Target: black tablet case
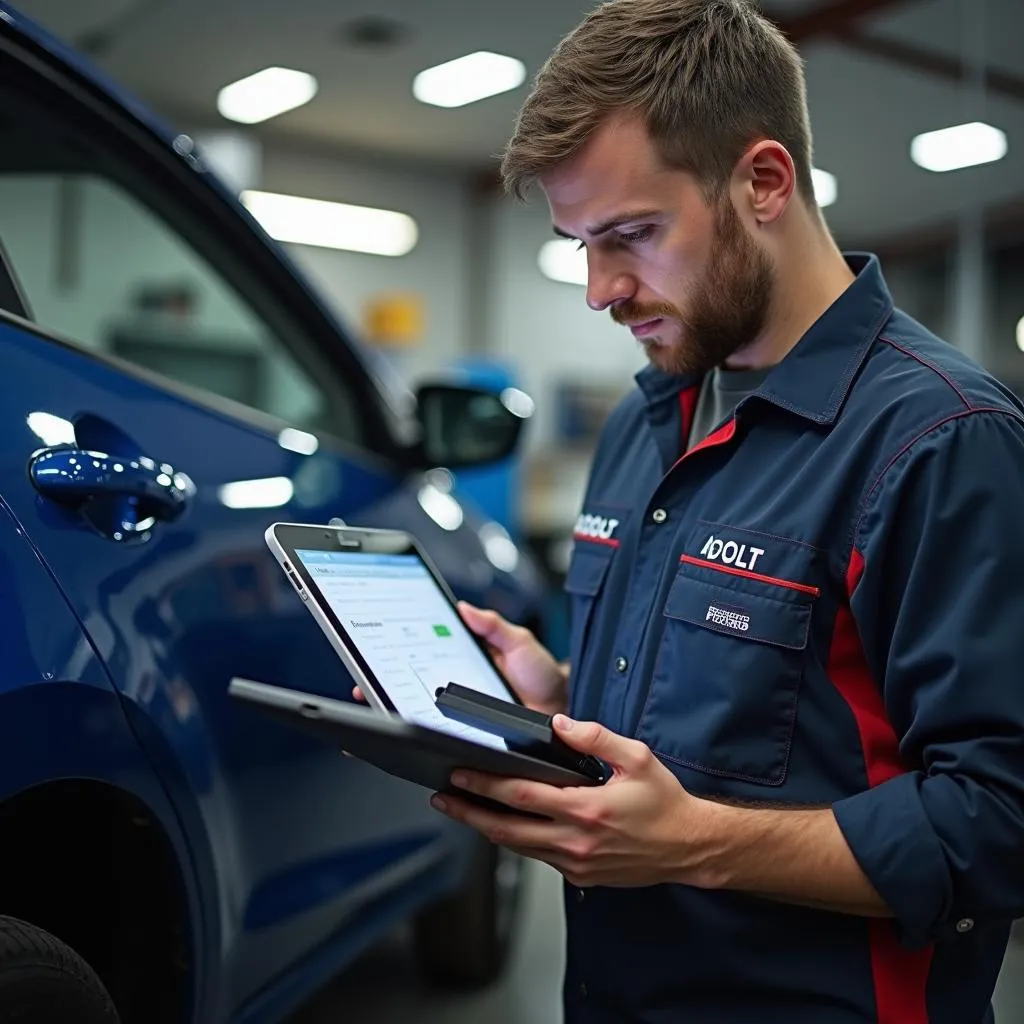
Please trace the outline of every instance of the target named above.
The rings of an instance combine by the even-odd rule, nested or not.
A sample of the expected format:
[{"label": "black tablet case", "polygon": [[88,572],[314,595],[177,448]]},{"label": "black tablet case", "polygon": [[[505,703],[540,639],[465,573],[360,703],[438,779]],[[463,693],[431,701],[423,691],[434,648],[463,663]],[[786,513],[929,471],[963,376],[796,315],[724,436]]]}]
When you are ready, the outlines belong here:
[{"label": "black tablet case", "polygon": [[406,722],[400,718],[358,705],[234,677],[228,687],[231,696],[296,727],[337,745],[340,749],[393,775],[439,792],[455,792],[449,778],[456,768],[466,768],[497,775],[534,780],[557,786],[591,786],[599,783],[581,773],[516,752],[488,747],[459,737]]}]

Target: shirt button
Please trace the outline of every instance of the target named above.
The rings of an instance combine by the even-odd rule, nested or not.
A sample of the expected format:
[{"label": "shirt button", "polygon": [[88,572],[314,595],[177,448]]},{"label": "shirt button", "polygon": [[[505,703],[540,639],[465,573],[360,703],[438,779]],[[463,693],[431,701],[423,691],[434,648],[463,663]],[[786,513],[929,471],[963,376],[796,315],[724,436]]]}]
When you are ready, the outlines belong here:
[{"label": "shirt button", "polygon": [[974,921],[970,918],[965,918],[957,921],[956,928],[957,932],[961,934],[965,934],[971,931],[974,926]]},{"label": "shirt button", "polygon": [[580,994],[583,998],[587,998],[589,993],[588,992],[588,988],[585,982],[581,982],[579,986],[579,990]]},{"label": "shirt button", "polygon": [[621,656],[616,659],[615,666],[617,672],[621,673],[625,673],[628,668],[628,660],[624,657]]},{"label": "shirt button", "polygon": [[663,509],[659,508],[654,511],[652,515],[653,521],[657,524],[662,524],[667,520],[668,516],[667,512]]},{"label": "shirt button", "polygon": [[581,889],[577,889],[576,896],[577,902],[582,903],[585,899],[585,892]]}]

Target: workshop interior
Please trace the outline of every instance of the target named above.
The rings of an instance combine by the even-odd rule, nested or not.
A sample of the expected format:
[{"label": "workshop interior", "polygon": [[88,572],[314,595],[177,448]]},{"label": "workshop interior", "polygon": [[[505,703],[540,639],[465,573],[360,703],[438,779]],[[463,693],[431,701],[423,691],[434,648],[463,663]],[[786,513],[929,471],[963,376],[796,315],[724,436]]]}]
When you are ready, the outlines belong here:
[{"label": "workshop interior", "polygon": [[[630,1012],[605,995],[597,966],[581,982],[566,933],[629,889],[589,889],[558,861],[512,848],[430,804],[461,765],[596,799],[622,772],[560,731],[555,712],[616,722],[619,687],[647,685],[640,666],[650,630],[701,638],[650,656],[655,688],[681,664],[731,644],[754,654],[736,665],[789,665],[826,635],[825,610],[846,600],[846,566],[800,556],[818,541],[701,514],[662,570],[697,580],[632,632],[609,633],[613,598],[624,624],[661,583],[644,565],[687,502],[633,494],[656,455],[626,456],[625,426],[659,436],[666,482],[747,443],[745,431],[792,429],[792,401],[742,400],[730,428],[691,449],[696,390],[656,406],[644,383],[662,343],[625,311],[644,297],[596,265],[612,259],[629,282],[672,241],[590,240],[565,184],[545,175],[521,202],[503,182],[502,157],[550,55],[600,5],[588,0],[0,0],[0,452],[0,844],[0,1024],[629,1024],[717,1019],[650,1002]],[[800,57],[813,136],[808,205],[841,252],[877,255],[892,304],[986,377],[1010,419],[1024,416],[1024,2],[1009,0],[673,0],[757,12]],[[1024,935],[1007,909],[1004,933],[986,932],[990,1015],[956,1024],[1024,1023]],[[502,645],[531,636],[571,703],[536,706]],[[853,363],[800,428],[820,440],[856,406]],[[877,1014],[786,1019],[897,1024],[952,1021],[877,990]],[[656,762],[706,794],[727,772],[650,740]],[[968,941],[979,966],[983,911],[953,910],[931,970]],[[836,713],[859,725],[866,763],[887,709],[862,690]],[[786,801],[788,779],[737,768],[736,801]],[[1016,593],[991,594],[964,579],[961,600],[1020,607]],[[656,688],[632,737],[663,735]],[[978,480],[965,509],[997,501],[1008,480]],[[633,940],[598,915],[603,956]],[[914,402],[924,355],[904,363],[906,404]],[[501,639],[463,611],[464,603],[500,617]],[[823,714],[806,680],[791,715]],[[708,317],[723,308],[722,279],[706,278]],[[1018,540],[992,536],[983,561],[997,563]],[[748,1024],[782,1019],[751,996]],[[781,483],[758,500],[782,522]],[[909,726],[898,754],[914,758],[919,733]],[[985,743],[1024,745],[1008,726]],[[920,772],[942,773],[949,742]],[[590,660],[586,700],[573,671]],[[759,757],[760,732],[734,758]],[[917,443],[909,426],[891,463]],[[779,543],[798,570],[776,569]],[[975,529],[951,511],[946,528]],[[678,729],[693,711],[680,696]],[[805,470],[795,455],[781,477]]]}]

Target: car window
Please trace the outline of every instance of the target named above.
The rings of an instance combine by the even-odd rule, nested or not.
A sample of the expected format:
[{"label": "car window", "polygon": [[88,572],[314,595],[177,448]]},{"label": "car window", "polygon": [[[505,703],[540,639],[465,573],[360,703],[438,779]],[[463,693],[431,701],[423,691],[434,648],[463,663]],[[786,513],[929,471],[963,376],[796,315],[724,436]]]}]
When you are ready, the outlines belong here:
[{"label": "car window", "polygon": [[88,347],[122,357],[179,382],[240,402],[306,429],[325,431],[350,443],[363,444],[355,398],[333,372],[316,366],[312,352],[301,358],[300,336],[271,325],[245,293],[226,279],[215,262],[179,230],[180,214],[173,194],[152,189],[126,155],[102,146],[58,105],[48,105],[37,95],[11,96],[4,81],[5,102],[0,121],[4,141],[0,158],[0,239],[35,321]]}]

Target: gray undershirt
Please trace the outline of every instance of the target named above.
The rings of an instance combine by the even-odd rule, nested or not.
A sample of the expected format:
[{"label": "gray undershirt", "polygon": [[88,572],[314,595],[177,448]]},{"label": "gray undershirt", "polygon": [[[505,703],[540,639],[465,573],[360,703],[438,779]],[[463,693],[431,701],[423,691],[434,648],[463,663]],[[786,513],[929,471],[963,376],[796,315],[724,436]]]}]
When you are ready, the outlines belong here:
[{"label": "gray undershirt", "polygon": [[730,417],[741,400],[758,389],[775,367],[769,367],[764,369],[748,370],[729,370],[717,368],[707,375],[702,386],[695,411],[693,423],[687,441],[688,451],[705,439],[712,431],[721,425]]}]

